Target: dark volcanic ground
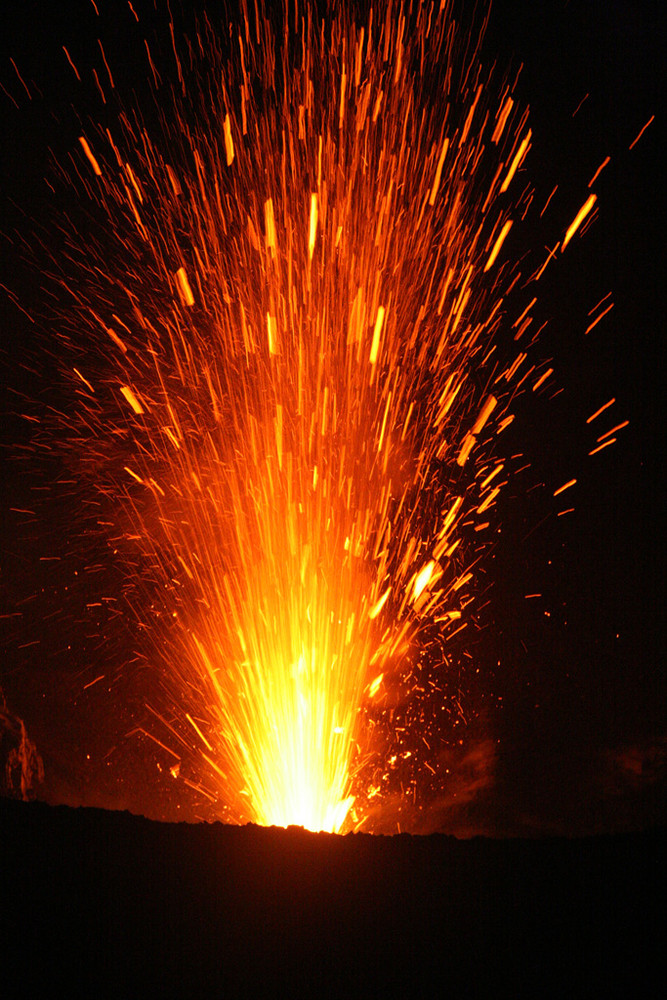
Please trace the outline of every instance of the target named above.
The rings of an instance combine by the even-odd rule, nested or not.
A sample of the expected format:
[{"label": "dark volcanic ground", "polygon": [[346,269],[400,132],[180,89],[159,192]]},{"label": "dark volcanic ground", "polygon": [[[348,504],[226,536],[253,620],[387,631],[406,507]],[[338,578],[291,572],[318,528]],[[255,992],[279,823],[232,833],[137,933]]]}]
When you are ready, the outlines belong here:
[{"label": "dark volcanic ground", "polygon": [[135,997],[323,997],[535,996],[646,997],[662,995],[663,979],[665,831],[576,839],[460,841],[443,835],[378,837],[360,834],[343,837],[287,829],[158,823],[126,813],[0,800],[0,899],[6,926],[2,936],[2,997],[84,996]]}]

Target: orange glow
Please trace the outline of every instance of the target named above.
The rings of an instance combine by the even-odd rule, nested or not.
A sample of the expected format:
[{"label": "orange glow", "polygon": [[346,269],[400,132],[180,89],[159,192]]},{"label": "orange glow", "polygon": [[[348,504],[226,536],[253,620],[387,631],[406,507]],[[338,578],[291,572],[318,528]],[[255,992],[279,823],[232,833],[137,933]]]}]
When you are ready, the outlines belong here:
[{"label": "orange glow", "polygon": [[426,587],[427,587],[435,569],[435,561],[430,561],[417,575],[414,586],[414,598],[418,599]]},{"label": "orange glow", "polygon": [[380,674],[373,680],[369,686],[369,696],[374,697],[380,689],[384,675]]},{"label": "orange glow", "polygon": [[[180,95],[162,110],[161,132],[152,136],[139,115],[121,115],[114,129],[94,131],[99,163],[83,135],[76,153],[87,193],[108,220],[114,251],[105,257],[97,242],[61,262],[87,287],[73,292],[71,307],[91,349],[66,368],[78,409],[69,419],[82,477],[104,512],[111,547],[124,569],[146,661],[159,681],[158,710],[148,707],[170,734],[158,746],[169,751],[171,775],[218,804],[222,819],[338,831],[364,822],[364,800],[381,797],[375,779],[371,789],[356,785],[361,763],[374,753],[372,713],[416,692],[420,642],[435,623],[446,641],[468,625],[480,561],[492,542],[498,498],[518,463],[499,452],[498,436],[514,419],[507,411],[524,378],[535,391],[554,373],[533,357],[533,334],[511,347],[533,321],[535,276],[521,275],[519,260],[492,270],[513,223],[507,190],[530,149],[531,133],[506,84],[496,86],[478,65],[480,38],[458,45],[449,1],[373,5],[363,24],[335,5],[322,22],[314,4],[287,5],[278,33],[263,4],[242,4],[243,23],[230,27],[233,53],[222,65],[216,30],[204,19],[178,65]],[[563,250],[596,202],[592,194],[566,233]],[[146,43],[149,73],[158,81],[161,70]]]}]

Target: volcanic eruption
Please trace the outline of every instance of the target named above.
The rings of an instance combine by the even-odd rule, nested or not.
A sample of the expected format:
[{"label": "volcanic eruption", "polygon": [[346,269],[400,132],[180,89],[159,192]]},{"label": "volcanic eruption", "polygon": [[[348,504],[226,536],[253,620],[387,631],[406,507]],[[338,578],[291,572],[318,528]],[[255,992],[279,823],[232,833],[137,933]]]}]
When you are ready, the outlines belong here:
[{"label": "volcanic eruption", "polygon": [[[123,104],[100,42],[103,70],[94,75],[105,113],[82,120],[78,146],[54,170],[54,184],[76,194],[78,220],[65,218],[41,268],[56,296],[57,359],[67,401],[46,420],[30,447],[56,454],[64,469],[59,488],[78,508],[77,545],[99,547],[120,573],[119,591],[96,598],[119,603],[107,627],[125,630],[152,674],[151,737],[166,749],[174,776],[217,805],[221,819],[333,831],[358,828],[391,786],[393,762],[410,760],[411,773],[432,772],[431,747],[458,709],[448,693],[450,667],[463,631],[473,623],[477,577],[498,530],[498,499],[523,460],[502,447],[518,396],[547,389],[554,370],[534,349],[541,325],[536,283],[597,212],[593,190],[532,271],[524,274],[512,244],[534,197],[522,176],[533,139],[526,108],[514,96],[512,82],[486,70],[479,57],[484,25],[462,31],[450,2],[368,4],[362,9],[286,2],[279,13],[242,1],[239,18],[226,22],[204,14],[184,37],[160,57],[145,43],[153,100],[147,109]],[[428,701],[436,709],[420,716],[418,738],[403,725],[406,707]]]}]

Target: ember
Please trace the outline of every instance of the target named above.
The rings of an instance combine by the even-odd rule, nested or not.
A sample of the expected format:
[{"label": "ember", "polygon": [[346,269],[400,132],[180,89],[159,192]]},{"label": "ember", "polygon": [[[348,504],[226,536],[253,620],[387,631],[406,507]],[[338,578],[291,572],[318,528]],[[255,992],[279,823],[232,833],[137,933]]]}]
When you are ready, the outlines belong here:
[{"label": "ember", "polygon": [[[391,764],[377,751],[402,699],[419,701],[426,684],[420,668],[423,651],[436,644],[439,667],[428,674],[429,696],[439,696],[447,719],[448,643],[471,623],[479,569],[497,528],[497,503],[521,460],[502,450],[517,394],[549,388],[554,370],[535,353],[538,281],[596,215],[596,193],[590,192],[532,275],[522,275],[513,244],[534,195],[521,178],[534,137],[509,82],[489,75],[478,59],[484,25],[472,41],[456,29],[451,3],[371,4],[364,16],[344,9],[320,17],[313,4],[286,4],[281,17],[244,3],[239,21],[227,27],[207,17],[172,51],[176,74],[170,86],[146,44],[161,124],[150,128],[138,110],[120,110],[111,124],[86,122],[62,178],[78,187],[95,223],[87,240],[63,223],[64,239],[53,268],[64,310],[59,358],[72,395],[56,422],[57,445],[95,517],[87,527],[124,571],[124,606],[156,680],[150,737],[166,751],[173,776],[217,804],[222,819],[335,831],[359,827],[390,785]],[[115,80],[107,67],[94,75],[103,100],[110,102]],[[393,733],[394,761],[415,753]],[[437,719],[419,735],[428,749]],[[574,491],[574,477],[552,492]]]}]

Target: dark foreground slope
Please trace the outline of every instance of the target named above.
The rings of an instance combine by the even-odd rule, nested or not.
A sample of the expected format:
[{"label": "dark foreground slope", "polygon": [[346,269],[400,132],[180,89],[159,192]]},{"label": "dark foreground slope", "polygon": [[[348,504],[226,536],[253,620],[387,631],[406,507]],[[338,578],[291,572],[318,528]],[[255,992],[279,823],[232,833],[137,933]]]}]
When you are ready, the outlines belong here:
[{"label": "dark foreground slope", "polygon": [[321,996],[345,997],[474,996],[481,991],[498,996],[658,996],[664,986],[663,937],[664,832],[574,840],[456,840],[445,836],[376,838],[365,835],[337,837],[290,830],[161,824],[128,814],[0,801],[2,950],[2,997],[55,995],[132,997]]}]

